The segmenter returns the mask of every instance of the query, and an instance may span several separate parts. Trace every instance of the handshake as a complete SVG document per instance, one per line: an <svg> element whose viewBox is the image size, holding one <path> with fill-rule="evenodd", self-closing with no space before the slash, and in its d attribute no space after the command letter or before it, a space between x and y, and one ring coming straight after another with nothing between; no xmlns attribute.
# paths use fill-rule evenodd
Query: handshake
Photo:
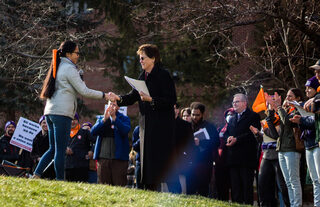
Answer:
<svg viewBox="0 0 320 207"><path fill-rule="evenodd" d="M105 94L104 98L108 101L115 102L117 101L121 101L121 97L112 92L108 92L110 93L105 93ZM139 93L141 101L152 102L152 97L146 94L141 91Z"/></svg>
<svg viewBox="0 0 320 207"><path fill-rule="evenodd" d="M119 96L112 92L109 92L104 94L104 99L105 97L106 101L117 102L115 101L120 101L121 100L120 96Z"/></svg>

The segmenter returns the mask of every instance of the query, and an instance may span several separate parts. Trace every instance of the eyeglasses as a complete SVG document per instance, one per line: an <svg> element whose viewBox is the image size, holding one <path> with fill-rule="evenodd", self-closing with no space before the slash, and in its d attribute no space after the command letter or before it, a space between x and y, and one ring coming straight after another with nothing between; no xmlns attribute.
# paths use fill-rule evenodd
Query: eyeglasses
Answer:
<svg viewBox="0 0 320 207"><path fill-rule="evenodd" d="M231 103L233 104L237 104L241 102L245 102L243 101L235 101Z"/></svg>
<svg viewBox="0 0 320 207"><path fill-rule="evenodd" d="M140 61L141 59L142 61L146 59L148 57L140 57Z"/></svg>

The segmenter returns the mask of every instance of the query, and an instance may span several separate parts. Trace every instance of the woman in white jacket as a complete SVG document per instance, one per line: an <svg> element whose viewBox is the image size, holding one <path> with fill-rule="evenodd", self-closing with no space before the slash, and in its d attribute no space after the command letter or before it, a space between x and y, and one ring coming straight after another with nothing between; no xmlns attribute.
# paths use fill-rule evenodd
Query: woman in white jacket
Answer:
<svg viewBox="0 0 320 207"><path fill-rule="evenodd" d="M70 135L71 126L71 122L74 117L77 107L77 94L90 98L97 99L104 99L106 95L104 92L94 90L87 88L85 84L81 78L78 70L76 64L79 58L79 48L76 43L69 41L65 41L60 45L59 49L53 51L53 60L43 85L40 97L41 98L46 100L46 104L44 112L48 127L49 142L50 146L47 152L42 157L34 173L34 177L40 177L44 170L54 158L54 166L57 180L64 180L65 155L67 144L67 140Z"/></svg>

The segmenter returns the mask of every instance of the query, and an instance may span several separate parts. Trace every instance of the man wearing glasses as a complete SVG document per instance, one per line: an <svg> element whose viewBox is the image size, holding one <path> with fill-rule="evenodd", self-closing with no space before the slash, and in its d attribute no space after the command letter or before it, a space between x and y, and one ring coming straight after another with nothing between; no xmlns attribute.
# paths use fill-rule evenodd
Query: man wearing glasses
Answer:
<svg viewBox="0 0 320 207"><path fill-rule="evenodd" d="M249 128L251 125L261 130L260 119L258 114L250 110L247 106L248 101L246 95L242 94L235 94L233 100L232 104L235 112L234 116L230 120L227 129L224 135L226 140L227 152L227 163L230 169L230 176L232 196L232 202L242 203L249 204L253 205L253 190L254 170L256 169L258 161L257 160L257 147L258 145L256 140Z"/></svg>

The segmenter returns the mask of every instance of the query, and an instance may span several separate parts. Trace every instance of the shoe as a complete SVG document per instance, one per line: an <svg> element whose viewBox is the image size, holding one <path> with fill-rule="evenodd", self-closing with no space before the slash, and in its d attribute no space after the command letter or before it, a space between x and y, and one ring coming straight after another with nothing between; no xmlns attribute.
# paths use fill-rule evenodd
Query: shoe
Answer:
<svg viewBox="0 0 320 207"><path fill-rule="evenodd" d="M31 175L31 179L40 179L41 177L35 174L32 176Z"/></svg>

